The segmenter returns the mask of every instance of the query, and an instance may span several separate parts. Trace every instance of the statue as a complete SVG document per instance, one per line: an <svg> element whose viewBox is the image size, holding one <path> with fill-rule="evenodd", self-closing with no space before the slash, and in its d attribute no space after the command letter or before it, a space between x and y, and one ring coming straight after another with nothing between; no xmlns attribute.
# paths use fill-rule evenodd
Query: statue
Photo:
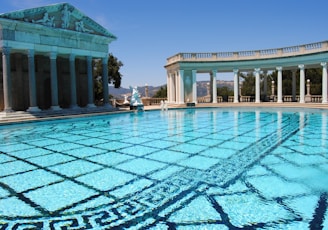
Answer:
<svg viewBox="0 0 328 230"><path fill-rule="evenodd" d="M53 27L55 27L54 18L54 16L50 17L49 16L48 12L45 12L43 18L39 20L32 20L33 23L38 23L42 24L46 26Z"/></svg>
<svg viewBox="0 0 328 230"><path fill-rule="evenodd" d="M68 9L68 7L69 6L65 5L63 10L62 11L62 19L63 23L62 24L62 28L66 29L69 28L70 23L70 19L71 13Z"/></svg>
<svg viewBox="0 0 328 230"><path fill-rule="evenodd" d="M75 23L75 30L79 32L87 32L91 33L94 31L85 28L83 21L78 21L76 22Z"/></svg>
<svg viewBox="0 0 328 230"><path fill-rule="evenodd" d="M131 87L130 85L130 90L131 88L132 92L130 103L130 110L143 110L143 103L141 101L140 95L138 91L137 87Z"/></svg>
<svg viewBox="0 0 328 230"><path fill-rule="evenodd" d="M126 95L124 95L124 100L123 105L129 105L130 102L128 100L128 96Z"/></svg>

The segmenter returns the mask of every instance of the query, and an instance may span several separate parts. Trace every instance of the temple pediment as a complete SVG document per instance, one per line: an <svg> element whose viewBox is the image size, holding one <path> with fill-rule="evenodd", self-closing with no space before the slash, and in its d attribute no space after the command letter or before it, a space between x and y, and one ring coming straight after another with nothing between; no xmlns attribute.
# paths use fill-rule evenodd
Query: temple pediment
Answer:
<svg viewBox="0 0 328 230"><path fill-rule="evenodd" d="M21 21L29 23L39 24L44 26L63 29L70 30L83 33L87 33L97 35L108 37L116 40L116 37L96 22L84 14L73 6L67 3L61 3L57 4L23 10L0 14L0 18Z"/></svg>

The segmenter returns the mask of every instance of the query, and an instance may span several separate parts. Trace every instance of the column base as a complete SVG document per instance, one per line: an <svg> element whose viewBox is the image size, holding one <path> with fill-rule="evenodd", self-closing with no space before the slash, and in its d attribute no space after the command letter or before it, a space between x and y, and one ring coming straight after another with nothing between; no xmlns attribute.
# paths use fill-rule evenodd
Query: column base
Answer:
<svg viewBox="0 0 328 230"><path fill-rule="evenodd" d="M12 113L15 111L10 107L6 108L2 111L5 113Z"/></svg>
<svg viewBox="0 0 328 230"><path fill-rule="evenodd" d="M32 106L30 107L25 111L30 112L39 112L42 110L40 109L36 106Z"/></svg>
<svg viewBox="0 0 328 230"><path fill-rule="evenodd" d="M95 104L91 103L87 105L87 108L95 108L97 106Z"/></svg>
<svg viewBox="0 0 328 230"><path fill-rule="evenodd" d="M311 102L311 95L306 95L305 98L305 102Z"/></svg>
<svg viewBox="0 0 328 230"><path fill-rule="evenodd" d="M81 108L77 105L72 105L71 104L70 109L79 109Z"/></svg>
<svg viewBox="0 0 328 230"><path fill-rule="evenodd" d="M322 104L327 104L328 102L328 101L322 101Z"/></svg>
<svg viewBox="0 0 328 230"><path fill-rule="evenodd" d="M235 101L232 103L239 103L239 101Z"/></svg>
<svg viewBox="0 0 328 230"><path fill-rule="evenodd" d="M62 110L63 109L58 106L51 106L51 108L50 109L54 111Z"/></svg>
<svg viewBox="0 0 328 230"><path fill-rule="evenodd" d="M284 101L281 100L277 101L277 103L284 103L282 102Z"/></svg>
<svg viewBox="0 0 328 230"><path fill-rule="evenodd" d="M103 107L108 108L113 108L113 106L108 103L104 104L103 103Z"/></svg>

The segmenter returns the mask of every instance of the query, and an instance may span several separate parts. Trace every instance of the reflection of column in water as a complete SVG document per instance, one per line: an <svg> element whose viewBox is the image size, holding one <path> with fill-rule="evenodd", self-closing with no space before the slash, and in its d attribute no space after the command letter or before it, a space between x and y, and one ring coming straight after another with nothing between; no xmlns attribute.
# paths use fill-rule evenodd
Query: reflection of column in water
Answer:
<svg viewBox="0 0 328 230"><path fill-rule="evenodd" d="M174 134L177 134L182 135L184 133L183 128L185 127L185 123L187 119L185 118L186 112L187 111L181 110L183 111L178 111L176 112L175 121L175 129L173 130Z"/></svg>
<svg viewBox="0 0 328 230"><path fill-rule="evenodd" d="M327 114L326 112L322 112L322 113L321 117L322 116L321 135L322 147L326 147L325 148L327 147L326 141L327 143L326 137L327 139Z"/></svg>
<svg viewBox="0 0 328 230"><path fill-rule="evenodd" d="M238 111L234 111L234 136L238 136L238 126L239 116L239 112Z"/></svg>
<svg viewBox="0 0 328 230"><path fill-rule="evenodd" d="M168 118L167 125L168 123L167 135L170 136L174 135L174 134L176 127L176 115L177 111L171 110L169 111L167 112L169 113L165 113L168 117Z"/></svg>
<svg viewBox="0 0 328 230"><path fill-rule="evenodd" d="M261 130L260 117L260 111L256 110L258 111L255 111L255 121L256 137L256 141L260 140L261 136L260 134Z"/></svg>
<svg viewBox="0 0 328 230"><path fill-rule="evenodd" d="M281 142L282 136L282 111L277 111L277 134L279 142Z"/></svg>
<svg viewBox="0 0 328 230"><path fill-rule="evenodd" d="M300 115L299 120L299 125L300 141L299 139L300 144L303 144L304 142L304 132L305 116L304 112L300 112L299 115Z"/></svg>
<svg viewBox="0 0 328 230"><path fill-rule="evenodd" d="M212 133L216 133L217 129L217 116L216 118L217 114L217 112L218 111L214 110L211 112L210 118L210 122L212 129Z"/></svg>

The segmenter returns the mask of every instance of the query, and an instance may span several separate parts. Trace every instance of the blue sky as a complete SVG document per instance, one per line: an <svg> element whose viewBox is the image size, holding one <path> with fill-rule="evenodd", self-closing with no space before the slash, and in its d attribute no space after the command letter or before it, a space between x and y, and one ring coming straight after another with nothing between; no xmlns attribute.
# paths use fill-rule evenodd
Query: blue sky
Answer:
<svg viewBox="0 0 328 230"><path fill-rule="evenodd" d="M0 0L1 6L0 13L52 4L60 2L68 2L96 21L119 38L110 44L109 51L125 64L120 71L123 75L122 87L151 85L156 86L166 84L166 72L164 67L167 58L181 52L199 52L238 51L275 48L304 44L328 40L328 28L327 24L328 6L328 0L65 0ZM232 79L232 75L228 73L218 73L217 79L228 80ZM209 80L209 76L197 76L197 80Z"/></svg>

